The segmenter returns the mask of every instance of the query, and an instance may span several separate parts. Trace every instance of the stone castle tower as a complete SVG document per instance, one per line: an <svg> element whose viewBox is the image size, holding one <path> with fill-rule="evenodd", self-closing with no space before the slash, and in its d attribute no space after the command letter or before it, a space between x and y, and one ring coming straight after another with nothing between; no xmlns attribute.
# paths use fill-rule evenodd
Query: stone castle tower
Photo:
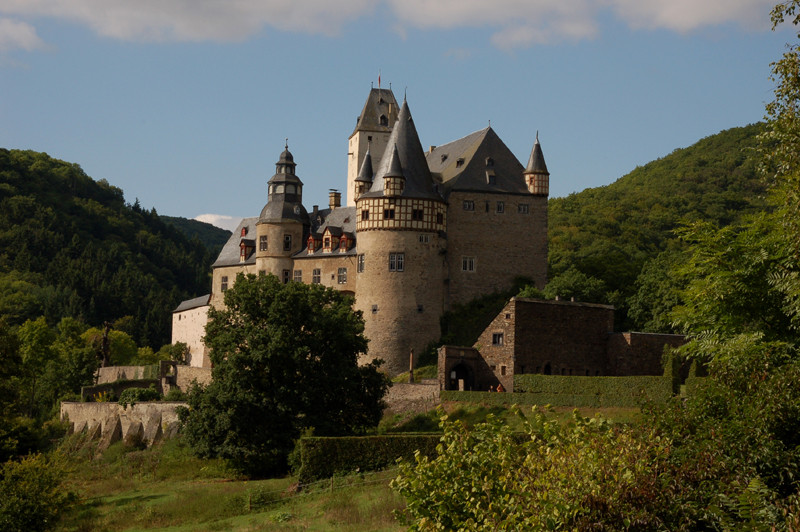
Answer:
<svg viewBox="0 0 800 532"><path fill-rule="evenodd" d="M267 202L259 216L243 220L213 265L211 306L222 306L222 292L232 285L237 273L274 274L284 281L322 284L355 296L355 308L363 313L370 352L363 359L383 358L387 372L394 374L407 370L410 350L420 353L427 345L440 339L439 319L451 306L510 287L516 277L527 277L542 289L547 278L547 198L549 191L549 175L537 134L527 167L523 166L490 127L437 147L424 151L407 102L399 106L391 90L372 88L349 141L346 207L341 207L339 193L332 193L329 208L306 210L302 202L303 183L295 173L295 159L286 146L268 183ZM195 340L198 331L181 328L181 312L198 312L184 303L174 313L173 341Z"/></svg>

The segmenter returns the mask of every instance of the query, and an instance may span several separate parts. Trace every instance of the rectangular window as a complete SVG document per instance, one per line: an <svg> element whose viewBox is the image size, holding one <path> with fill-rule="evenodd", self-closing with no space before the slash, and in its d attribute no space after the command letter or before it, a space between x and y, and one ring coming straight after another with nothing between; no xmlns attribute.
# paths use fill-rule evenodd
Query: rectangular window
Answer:
<svg viewBox="0 0 800 532"><path fill-rule="evenodd" d="M389 271L393 271L400 272L404 271L404 253L389 253Z"/></svg>
<svg viewBox="0 0 800 532"><path fill-rule="evenodd" d="M384 209L384 219L389 220L393 220L395 217L395 210L393 209Z"/></svg>
<svg viewBox="0 0 800 532"><path fill-rule="evenodd" d="M437 224L441 225L442 223L443 225L443 214L441 213L437 213L436 218L437 220Z"/></svg>
<svg viewBox="0 0 800 532"><path fill-rule="evenodd" d="M337 280L338 284L346 284L347 282L347 268L338 268L338 273Z"/></svg>
<svg viewBox="0 0 800 532"><path fill-rule="evenodd" d="M504 213L504 202L502 201L497 201L496 206L496 212L499 213Z"/></svg>
<svg viewBox="0 0 800 532"><path fill-rule="evenodd" d="M228 277L226 276L222 276L221 279L221 286L220 288L222 293L228 289Z"/></svg>
<svg viewBox="0 0 800 532"><path fill-rule="evenodd" d="M360 273L364 272L365 259L364 254L359 254L357 257L357 272Z"/></svg>
<svg viewBox="0 0 800 532"><path fill-rule="evenodd" d="M475 257L462 257L462 271L467 272L475 272Z"/></svg>
<svg viewBox="0 0 800 532"><path fill-rule="evenodd" d="M320 284L321 280L321 270L319 269L313 269L312 272L312 283L315 284Z"/></svg>
<svg viewBox="0 0 800 532"><path fill-rule="evenodd" d="M492 338L492 345L497 346L503 346L504 344L504 333L493 333Z"/></svg>
<svg viewBox="0 0 800 532"><path fill-rule="evenodd" d="M283 241L283 247L284 251L291 251L292 247L292 235L290 234L284 234Z"/></svg>
<svg viewBox="0 0 800 532"><path fill-rule="evenodd" d="M503 365L501 365L501 375L504 376L506 375L507 366Z"/></svg>
<svg viewBox="0 0 800 532"><path fill-rule="evenodd" d="M294 270L293 275L293 280L296 282L302 282L302 270Z"/></svg>
<svg viewBox="0 0 800 532"><path fill-rule="evenodd" d="M365 209L361 211L361 219L362 221L369 220L369 210L367 209Z"/></svg>
<svg viewBox="0 0 800 532"><path fill-rule="evenodd" d="M430 242L430 235L426 234L422 234L420 235L419 236L419 241L420 243L424 243L426 244Z"/></svg>
<svg viewBox="0 0 800 532"><path fill-rule="evenodd" d="M472 200L464 200L463 203L463 210L468 211L474 211L475 207L474 201Z"/></svg>
<svg viewBox="0 0 800 532"><path fill-rule="evenodd" d="M423 210L421 209L412 209L412 220L415 221L421 221L424 219L423 214Z"/></svg>
<svg viewBox="0 0 800 532"><path fill-rule="evenodd" d="M288 283L290 279L291 271L287 269L286 269L281 273L283 273L282 277L284 285Z"/></svg>
<svg viewBox="0 0 800 532"><path fill-rule="evenodd" d="M519 204L518 207L518 213L521 214L529 214L529 205L527 204Z"/></svg>
<svg viewBox="0 0 800 532"><path fill-rule="evenodd" d="M263 235L259 237L259 250L262 251L267 251L268 249L268 237L265 235Z"/></svg>

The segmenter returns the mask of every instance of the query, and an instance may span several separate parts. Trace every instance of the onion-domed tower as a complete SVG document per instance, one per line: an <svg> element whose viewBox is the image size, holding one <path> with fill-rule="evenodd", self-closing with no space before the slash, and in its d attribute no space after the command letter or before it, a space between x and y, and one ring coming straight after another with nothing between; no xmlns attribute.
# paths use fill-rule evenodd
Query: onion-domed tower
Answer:
<svg viewBox="0 0 800 532"><path fill-rule="evenodd" d="M365 322L365 334L370 340L367 360L376 357L385 360L384 369L393 375L408 369L410 349L414 349L417 354L440 335L439 320L444 308L446 271L445 258L446 205L433 180L406 101L404 101L369 189L356 198L358 251L360 255L355 308L363 312Z"/></svg>
<svg viewBox="0 0 800 532"><path fill-rule="evenodd" d="M276 165L276 172L268 182L268 202L261 211L256 227L256 266L259 272L272 273L287 283L291 279L293 263L291 256L302 248L310 229L310 220L307 212L302 203L302 182L295 172L296 165L287 144Z"/></svg>

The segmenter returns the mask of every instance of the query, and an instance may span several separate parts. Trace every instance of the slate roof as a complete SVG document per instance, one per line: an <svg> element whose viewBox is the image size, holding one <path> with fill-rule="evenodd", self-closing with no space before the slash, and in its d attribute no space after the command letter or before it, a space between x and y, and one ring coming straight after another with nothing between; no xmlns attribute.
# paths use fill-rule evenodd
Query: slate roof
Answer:
<svg viewBox="0 0 800 532"><path fill-rule="evenodd" d="M380 166L375 173L373 184L369 191L363 194L360 198L380 197L384 196L384 177L388 175L395 175L400 170L405 179L405 183L401 197L442 200L441 194L437 191L407 103L405 99L387 144L386 151L381 159ZM393 157L394 149L397 153L397 158Z"/></svg>
<svg viewBox="0 0 800 532"><path fill-rule="evenodd" d="M210 298L210 293L202 296L195 298L183 301L173 310L173 314L174 313L180 312L196 308L208 305Z"/></svg>
<svg viewBox="0 0 800 532"><path fill-rule="evenodd" d="M247 227L247 234L256 234L256 224L260 218L254 217L249 218L244 218L233 232L233 233L222 249L216 261L212 264L212 268L244 264L255 264L255 252L245 262L240 262L240 244L242 239L241 232L243 227Z"/></svg>
<svg viewBox="0 0 800 532"><path fill-rule="evenodd" d="M524 179L522 165L490 126L447 144L435 148L427 154L426 158L435 179L442 182L442 189L446 198L452 191L472 191L484 193L530 194ZM493 180L489 180L489 175L493 175Z"/></svg>
<svg viewBox="0 0 800 532"><path fill-rule="evenodd" d="M369 131L382 132L389 131L396 120L398 115L399 109L397 102L393 93L390 89L372 88L363 108L361 113L357 119L357 123L353 133L354 134L359 131ZM387 117L386 125L380 125L380 119L381 114Z"/></svg>
<svg viewBox="0 0 800 532"><path fill-rule="evenodd" d="M335 236L340 236L344 234L349 239L355 240L356 228L356 207L340 207L333 210L329 209L322 210L317 213L322 222L314 228L311 234L321 239L326 229L330 229L331 234ZM325 253L318 251L309 255L306 248L294 255L295 258L301 258L311 256L317 258L329 256L354 255L357 252L354 246L346 252L339 252L338 250L332 253ZM316 224L315 219L311 222Z"/></svg>
<svg viewBox="0 0 800 532"><path fill-rule="evenodd" d="M537 173L549 175L545 162L538 136L538 131L537 133L535 143L530 156L525 172L528 173Z"/></svg>

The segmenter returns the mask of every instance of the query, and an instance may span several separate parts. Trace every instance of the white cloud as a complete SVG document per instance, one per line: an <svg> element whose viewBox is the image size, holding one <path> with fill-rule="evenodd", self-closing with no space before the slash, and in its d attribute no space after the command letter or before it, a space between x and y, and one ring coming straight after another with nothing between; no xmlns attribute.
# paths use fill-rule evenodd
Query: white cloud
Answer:
<svg viewBox="0 0 800 532"><path fill-rule="evenodd" d="M28 51L45 48L45 44L38 36L35 28L27 23L7 18L0 18L0 52L4 52L16 49L22 49Z"/></svg>
<svg viewBox="0 0 800 532"><path fill-rule="evenodd" d="M401 35L408 29L445 30L460 28L489 28L493 31L492 42L503 49L594 38L600 33L599 20L602 13L611 13L634 29L686 32L713 25L733 23L747 28L762 29L768 27L768 14L774 0L394 0L136 0L1 0L0 13L20 17L53 17L72 21L89 26L100 35L118 39L142 41L239 41L268 28L328 35L337 35L346 24L371 13L382 1L395 16L393 24ZM35 30L26 24L17 23L16 30L27 27L28 36L6 37L28 43L35 42Z"/></svg>
<svg viewBox="0 0 800 532"><path fill-rule="evenodd" d="M212 214L202 214L195 217L195 220L211 224L217 227L228 230L232 232L237 228L242 219L241 217L234 217L226 215Z"/></svg>

